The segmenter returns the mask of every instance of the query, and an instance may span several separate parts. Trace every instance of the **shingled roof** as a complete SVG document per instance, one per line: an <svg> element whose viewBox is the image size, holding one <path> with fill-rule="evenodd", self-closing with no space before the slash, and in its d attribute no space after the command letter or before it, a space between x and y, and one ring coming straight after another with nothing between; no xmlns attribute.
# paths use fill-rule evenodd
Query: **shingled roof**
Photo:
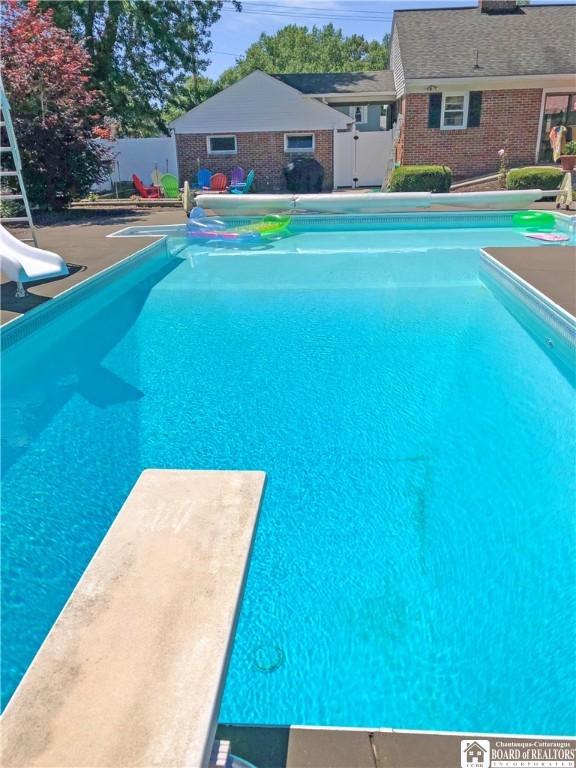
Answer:
<svg viewBox="0 0 576 768"><path fill-rule="evenodd" d="M396 11L394 17L404 74L407 79L424 78L479 77L576 73L576 4L568 5L532 5L520 7L513 13L501 14L482 13L478 7L443 9L405 10Z"/></svg>
<svg viewBox="0 0 576 768"><path fill-rule="evenodd" d="M276 78L305 94L338 94L375 93L394 93L395 89L393 76L391 70L382 70L380 71L370 71L335 73L304 73L274 74Z"/></svg>

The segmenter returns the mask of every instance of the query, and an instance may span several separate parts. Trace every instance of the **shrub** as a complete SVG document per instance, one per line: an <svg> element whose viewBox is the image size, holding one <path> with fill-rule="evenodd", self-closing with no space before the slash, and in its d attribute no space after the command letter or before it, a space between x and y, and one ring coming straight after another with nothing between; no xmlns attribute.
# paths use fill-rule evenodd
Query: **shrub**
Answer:
<svg viewBox="0 0 576 768"><path fill-rule="evenodd" d="M395 168L391 175L388 185L388 191L393 192L433 192L440 193L447 192L450 188L452 181L452 173L451 169L445 166L437 165L408 165Z"/></svg>
<svg viewBox="0 0 576 768"><path fill-rule="evenodd" d="M576 155L576 141L572 140L574 141L571 141L566 144L562 153L564 155Z"/></svg>
<svg viewBox="0 0 576 768"><path fill-rule="evenodd" d="M507 189L511 190L534 189L551 190L559 188L562 182L565 173L559 168L545 167L539 167L529 167L513 169L508 172L506 182Z"/></svg>

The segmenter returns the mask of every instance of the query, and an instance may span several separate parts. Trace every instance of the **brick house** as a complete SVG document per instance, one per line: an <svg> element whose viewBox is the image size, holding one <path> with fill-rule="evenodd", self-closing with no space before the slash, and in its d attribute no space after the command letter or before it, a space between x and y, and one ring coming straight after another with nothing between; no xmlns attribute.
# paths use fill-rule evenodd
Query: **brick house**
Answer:
<svg viewBox="0 0 576 768"><path fill-rule="evenodd" d="M386 112L386 104L392 105L396 98L391 71L375 72L301 74L273 76L257 70L173 121L170 126L175 133L180 179L193 179L200 166L229 175L234 165L255 170L257 191L278 192L285 188L283 167L296 156L314 157L324 168L324 188L330 191L336 186L352 186L356 174L358 185L381 184L387 151L374 152L373 148L391 148L392 111Z"/></svg>
<svg viewBox="0 0 576 768"><path fill-rule="evenodd" d="M512 165L531 165L552 160L548 132L559 121L568 127L568 138L576 137L576 5L520 5L514 0L480 0L477 7L446 9L401 10L395 12L392 29L391 65L393 71L401 125L396 159L403 164L441 163L450 166L458 179L494 171L498 165L498 150L506 145Z"/></svg>
<svg viewBox="0 0 576 768"><path fill-rule="evenodd" d="M284 190L283 167L296 156L315 157L324 167L324 188L380 185L395 161L404 164L446 163L459 179L496 171L499 149L506 147L513 166L552 161L548 133L559 122L567 127L567 139L576 138L576 5L519 5L516 0L479 0L476 7L395 11L392 27L391 70L375 72L268 75L257 70L170 123L176 139L180 179L194 179L199 166L229 174L234 165L255 169L258 192L275 192Z"/></svg>

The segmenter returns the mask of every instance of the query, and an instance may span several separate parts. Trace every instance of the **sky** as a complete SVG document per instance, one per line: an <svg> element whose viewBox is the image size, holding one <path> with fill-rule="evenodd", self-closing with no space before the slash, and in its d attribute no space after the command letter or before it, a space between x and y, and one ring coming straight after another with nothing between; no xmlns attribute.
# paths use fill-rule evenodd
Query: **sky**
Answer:
<svg viewBox="0 0 576 768"><path fill-rule="evenodd" d="M272 34L287 24L314 25L325 25L331 21L348 35L356 33L364 35L368 39L380 39L390 31L393 11L403 8L451 7L476 6L478 0L248 0L242 0L243 10L240 14L233 10L231 0L225 0L221 19L212 29L213 49L211 55L212 62L206 73L210 77L215 79L240 56L264 32ZM533 0L533 4L570 3L575 0Z"/></svg>

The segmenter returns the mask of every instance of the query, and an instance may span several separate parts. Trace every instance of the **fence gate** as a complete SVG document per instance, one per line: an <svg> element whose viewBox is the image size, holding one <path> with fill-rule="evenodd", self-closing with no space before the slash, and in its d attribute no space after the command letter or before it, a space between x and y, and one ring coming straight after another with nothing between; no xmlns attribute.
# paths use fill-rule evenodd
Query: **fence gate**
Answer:
<svg viewBox="0 0 576 768"><path fill-rule="evenodd" d="M334 187L355 187L376 186L380 187L393 151L392 131L353 131L341 132L337 131L334 136Z"/></svg>

